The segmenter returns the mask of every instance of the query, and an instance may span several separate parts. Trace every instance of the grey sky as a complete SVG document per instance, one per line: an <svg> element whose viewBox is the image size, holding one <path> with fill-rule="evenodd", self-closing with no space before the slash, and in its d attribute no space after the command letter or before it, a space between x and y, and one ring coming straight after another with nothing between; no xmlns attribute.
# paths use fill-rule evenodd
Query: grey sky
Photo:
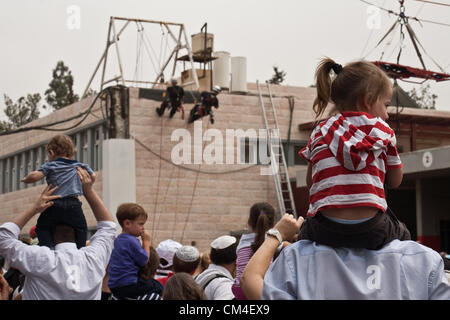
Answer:
<svg viewBox="0 0 450 320"><path fill-rule="evenodd" d="M214 34L214 51L229 51L232 56L247 56L248 82L268 80L273 73L272 66L276 64L287 73L286 85L307 86L313 83L315 69L319 59L326 55L343 64L361 57L371 50L397 18L384 12L380 13L380 29L371 30L367 25L368 19L376 18L374 13L367 12L368 5L356 0L240 0L164 0L70 0L17 0L0 2L0 110L4 109L3 94L7 94L14 100L29 93L40 93L43 97L51 78L51 72L57 61L62 60L69 66L75 79L75 89L78 94L82 93L105 47L109 20L110 16L149 19L184 23L188 36L198 32L204 23L208 22L208 31ZM450 27L410 22L426 50L445 69L450 73ZM450 24L450 7L431 5L412 0L406 0L406 14ZM135 66L136 30L135 25L122 49L125 68L133 72ZM432 91L438 95L437 109L450 110L450 81L438 83L431 81ZM400 63L420 67L411 42L407 37ZM80 9L80 29L70 30L67 24L71 15L66 11L73 4ZM375 4L381 5L398 12L398 0L367 0ZM384 60L395 62L398 49L394 49L398 42L398 35L387 52ZM383 50L382 45L366 58L370 60L378 60ZM426 67L435 71L439 70L425 54ZM111 58L108 71L117 74L115 61ZM401 86L408 90L419 86L400 82ZM160 35L153 40L159 45L161 39ZM97 79L93 88L98 91ZM449 4L450 0L439 0ZM4 118L2 111L0 118Z"/></svg>

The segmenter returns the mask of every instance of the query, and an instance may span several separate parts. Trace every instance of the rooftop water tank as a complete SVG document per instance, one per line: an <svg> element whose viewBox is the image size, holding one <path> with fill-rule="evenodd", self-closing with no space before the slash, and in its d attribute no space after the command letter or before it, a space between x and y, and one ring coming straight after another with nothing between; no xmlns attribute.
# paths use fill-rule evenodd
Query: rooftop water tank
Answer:
<svg viewBox="0 0 450 320"><path fill-rule="evenodd" d="M223 89L230 89L230 53L225 51L220 51L218 52L214 52L213 56L217 58L213 62L213 86L216 85L220 86Z"/></svg>
<svg viewBox="0 0 450 320"><path fill-rule="evenodd" d="M193 35L191 35L192 49L193 54L200 54L204 52L205 50L205 43L206 45L206 52L210 52L209 53L213 52L213 49L214 35L210 33L209 32L206 36L206 42L205 39L205 33L201 32Z"/></svg>
<svg viewBox="0 0 450 320"><path fill-rule="evenodd" d="M231 57L231 92L247 92L247 62L246 57Z"/></svg>

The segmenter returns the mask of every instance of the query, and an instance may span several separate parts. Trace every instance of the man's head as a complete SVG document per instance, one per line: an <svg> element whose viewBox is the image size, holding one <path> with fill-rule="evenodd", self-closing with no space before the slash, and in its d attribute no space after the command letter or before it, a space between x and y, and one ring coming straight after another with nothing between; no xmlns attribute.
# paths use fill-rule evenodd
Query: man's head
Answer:
<svg viewBox="0 0 450 320"><path fill-rule="evenodd" d="M180 272L184 272L192 275L198 266L200 262L200 255L199 250L192 246L181 246L176 252L173 258L173 271L176 273Z"/></svg>
<svg viewBox="0 0 450 320"><path fill-rule="evenodd" d="M229 265L235 263L237 256L236 249L238 244L236 238L232 236L225 235L217 238L211 244L210 258L211 262L217 265Z"/></svg>
<svg viewBox="0 0 450 320"><path fill-rule="evenodd" d="M63 157L71 159L74 155L75 149L72 139L66 135L59 134L55 136L50 140L46 146L46 150L48 154L49 160L53 160L59 157Z"/></svg>
<svg viewBox="0 0 450 320"><path fill-rule="evenodd" d="M176 77L172 77L174 78L171 78L171 83L172 85L176 85L178 83L178 79Z"/></svg>
<svg viewBox="0 0 450 320"><path fill-rule="evenodd" d="M62 224L57 224L53 229L53 238L54 244L55 246L60 243L71 242L76 243L76 238L75 229L72 227L68 225Z"/></svg>
<svg viewBox="0 0 450 320"><path fill-rule="evenodd" d="M144 228L145 223L147 220L148 216L143 207L135 203L124 203L119 206L117 210L116 215L118 221L122 228L124 233L127 233L136 237L141 236L145 229Z"/></svg>

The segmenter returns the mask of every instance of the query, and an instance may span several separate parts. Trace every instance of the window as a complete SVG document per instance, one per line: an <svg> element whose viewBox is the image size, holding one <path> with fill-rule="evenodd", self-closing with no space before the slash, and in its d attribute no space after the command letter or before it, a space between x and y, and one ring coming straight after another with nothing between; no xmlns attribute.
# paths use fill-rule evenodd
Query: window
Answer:
<svg viewBox="0 0 450 320"><path fill-rule="evenodd" d="M299 151L306 146L307 143L303 141L290 141L288 145L287 141L283 141L283 148L285 156L287 166L302 165L307 165L307 161L302 158L298 155ZM282 159L279 160L282 161Z"/></svg>
<svg viewBox="0 0 450 320"><path fill-rule="evenodd" d="M45 179L42 179L38 182L28 185L21 182L21 179L31 172L36 170L47 161L47 154L45 148L46 141L40 145L34 146L27 150L24 150L0 159L0 194L14 191L46 183ZM106 134L105 123L101 122L94 125L88 128L84 128L77 132L69 134L74 143L76 152L73 158L86 163L95 171L101 170L102 160L102 144Z"/></svg>

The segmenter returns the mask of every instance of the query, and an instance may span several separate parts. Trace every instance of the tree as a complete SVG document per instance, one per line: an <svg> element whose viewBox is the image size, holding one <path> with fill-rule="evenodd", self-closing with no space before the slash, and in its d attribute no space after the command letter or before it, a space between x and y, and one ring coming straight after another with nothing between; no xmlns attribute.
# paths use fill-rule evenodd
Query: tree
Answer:
<svg viewBox="0 0 450 320"><path fill-rule="evenodd" d="M414 87L412 90L408 91L408 95L423 109L436 109L435 107L436 103L437 95L430 92L431 88L429 83L425 86L421 86L419 90L416 90Z"/></svg>
<svg viewBox="0 0 450 320"><path fill-rule="evenodd" d="M29 94L25 97L21 97L14 103L10 97L4 94L4 100L7 108L3 111L8 118L8 121L0 121L0 132L14 129L26 124L38 118L40 114L39 108L39 104L41 97L39 93ZM46 109L45 104L42 108Z"/></svg>
<svg viewBox="0 0 450 320"><path fill-rule="evenodd" d="M53 78L49 85L49 89L45 90L45 95L47 103L56 110L58 110L66 106L74 103L79 101L79 96L74 93L73 88L74 79L69 68L65 65L63 61L59 61L56 66L52 73Z"/></svg>
<svg viewBox="0 0 450 320"><path fill-rule="evenodd" d="M273 66L274 74L270 80L269 79L269 83L274 84L280 84L284 81L286 76L286 72L282 71L283 70L278 70L278 68L277 66Z"/></svg>

